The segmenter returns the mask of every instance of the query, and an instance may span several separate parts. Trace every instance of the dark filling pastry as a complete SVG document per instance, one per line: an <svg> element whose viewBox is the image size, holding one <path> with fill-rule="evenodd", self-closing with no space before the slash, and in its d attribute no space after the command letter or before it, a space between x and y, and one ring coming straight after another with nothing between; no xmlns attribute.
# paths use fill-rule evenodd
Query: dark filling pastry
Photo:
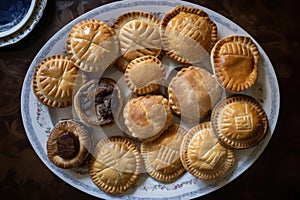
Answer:
<svg viewBox="0 0 300 200"><path fill-rule="evenodd" d="M115 86L109 83L109 82L104 80L105 81L100 81L99 86L97 90L95 98L96 112L97 117L100 123L100 125L105 125L111 123L113 120L112 102L114 87Z"/></svg>
<svg viewBox="0 0 300 200"><path fill-rule="evenodd" d="M79 139L72 133L67 131L60 134L57 139L57 143L58 155L61 157L65 159L69 159L73 158L78 154L79 150Z"/></svg>

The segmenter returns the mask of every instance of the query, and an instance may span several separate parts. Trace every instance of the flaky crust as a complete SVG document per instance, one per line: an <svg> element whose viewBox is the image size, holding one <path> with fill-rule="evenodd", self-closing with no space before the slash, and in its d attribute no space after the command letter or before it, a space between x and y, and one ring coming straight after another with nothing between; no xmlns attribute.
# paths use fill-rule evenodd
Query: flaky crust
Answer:
<svg viewBox="0 0 300 200"><path fill-rule="evenodd" d="M252 97L245 95L240 94L229 97L218 103L214 109L212 113L212 125L215 133L220 142L227 146L231 148L240 149L244 149L252 147L259 143L264 137L268 129L268 119L266 114L264 110L258 102Z"/></svg>
<svg viewBox="0 0 300 200"><path fill-rule="evenodd" d="M54 55L46 58L39 63L36 67L33 77L33 89L34 93L38 100L47 106L54 107L66 107L72 105L72 100L73 90L76 80L78 72L78 68L76 66L67 56L63 55Z"/></svg>
<svg viewBox="0 0 300 200"><path fill-rule="evenodd" d="M224 38L218 41L214 47L212 51L211 58L211 63L213 67L215 75L218 81L227 91L232 92L240 92L250 88L255 84L258 78L258 66L260 55L257 47L250 37L233 35Z"/></svg>
<svg viewBox="0 0 300 200"><path fill-rule="evenodd" d="M201 62L206 57L210 54L212 48L217 40L217 27L215 23L210 19L207 13L202 10L195 8L187 6L177 6L165 15L161 21L160 29L161 35L161 39L163 48L170 57L176 61L186 64L188 63L191 64Z"/></svg>

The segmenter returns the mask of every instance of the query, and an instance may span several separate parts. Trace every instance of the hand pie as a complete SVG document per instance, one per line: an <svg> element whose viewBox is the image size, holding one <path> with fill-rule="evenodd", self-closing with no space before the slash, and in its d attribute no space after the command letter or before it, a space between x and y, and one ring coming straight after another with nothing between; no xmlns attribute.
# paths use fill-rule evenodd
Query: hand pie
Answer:
<svg viewBox="0 0 300 200"><path fill-rule="evenodd" d="M112 27L115 29L120 41L121 56L117 62L119 69L124 72L126 68L126 63L128 63L134 59L140 57L147 55L158 56L161 51L161 43L159 29L160 22L158 18L150 13L138 11L133 11L120 15L115 21Z"/></svg>
<svg viewBox="0 0 300 200"><path fill-rule="evenodd" d="M185 6L177 6L166 14L161 21L160 31L163 48L170 57L175 60L181 63L187 63L191 64L196 63L203 61L205 57L209 56L212 48L217 40L217 27L215 23L209 18L208 14L201 10L196 8Z"/></svg>
<svg viewBox="0 0 300 200"><path fill-rule="evenodd" d="M239 95L235 95L224 100L217 104L212 113L212 125L215 133L220 142L229 147L237 149L243 149L252 147L256 145L265 135L268 129L268 121L267 116L264 110L256 100L252 97L240 94Z"/></svg>
<svg viewBox="0 0 300 200"><path fill-rule="evenodd" d="M205 180L213 180L225 174L233 165L235 160L235 156L233 150L228 149L220 143L219 143L212 130L210 122L205 122L195 126L189 130L182 143L181 148L181 160L184 167L187 171L196 177Z"/></svg>
<svg viewBox="0 0 300 200"><path fill-rule="evenodd" d="M119 56L119 43L115 31L107 24L99 20L92 19L81 21L74 25L70 31L67 40L67 51L72 61L82 70L88 72L102 72L109 66L116 61Z"/></svg>
<svg viewBox="0 0 300 200"><path fill-rule="evenodd" d="M141 172L142 167L142 158L140 153L137 147L133 142L128 139L124 137L118 136L114 136L112 137L106 138L99 141L94 150L93 155L89 162L89 174L93 182L102 190L110 194L119 194L123 193L136 182Z"/></svg>
<svg viewBox="0 0 300 200"><path fill-rule="evenodd" d="M137 94L141 95L150 93L158 89L159 89L160 85L162 84L165 77L165 70L160 60L157 58L153 56L142 56L144 57L137 58L131 61L127 67L124 78L127 85L130 90Z"/></svg>
<svg viewBox="0 0 300 200"><path fill-rule="evenodd" d="M258 77L258 72L259 52L256 46L252 40L248 37L244 36L228 36L217 42L212 51L211 56L211 61L216 77L218 81L227 91L232 92L240 92L247 89L251 88L256 82Z"/></svg>
<svg viewBox="0 0 300 200"><path fill-rule="evenodd" d="M168 100L161 95L147 95L145 96L141 96L137 98L130 99L125 106L123 112L124 122L127 127L129 132L124 133L129 137L133 138L140 141L151 141L157 138L172 124L173 118L170 107L169 108Z"/></svg>
<svg viewBox="0 0 300 200"><path fill-rule="evenodd" d="M188 122L197 122L207 116L210 111L221 97L222 93L222 89L212 75L206 70L199 67L190 66L181 69L176 76L172 78L168 88L169 102L172 109L176 114L181 115L182 118Z"/></svg>
<svg viewBox="0 0 300 200"><path fill-rule="evenodd" d="M150 176L159 181L164 182L170 182L175 180L181 175L185 172L185 170L181 163L180 156L180 147L183 139L187 132L177 124L173 124L158 138L151 142L142 142L141 147L141 152L144 159L145 166L147 171Z"/></svg>
<svg viewBox="0 0 300 200"><path fill-rule="evenodd" d="M74 85L75 85L78 73L78 69L74 63L66 56L62 55L54 55L49 57L48 57L41 61L37 66L34 73L33 78L33 89L34 93L38 100L47 106L54 107L66 107L72 105L72 98Z"/></svg>
<svg viewBox="0 0 300 200"><path fill-rule="evenodd" d="M121 91L117 83L112 79L103 77L99 80L97 79L93 79L88 82L81 87L78 91L74 97L74 108L79 118L85 123L92 126L99 126L104 127L112 125L115 121L114 120L115 117L118 117L120 111L121 105Z"/></svg>
<svg viewBox="0 0 300 200"><path fill-rule="evenodd" d="M47 145L46 148L48 157L52 163L53 163L58 167L67 169L68 168L72 168L80 166L84 164L89 154L91 143L90 134L86 126L80 123L73 120L62 120L56 123L54 127L51 131L47 141Z"/></svg>

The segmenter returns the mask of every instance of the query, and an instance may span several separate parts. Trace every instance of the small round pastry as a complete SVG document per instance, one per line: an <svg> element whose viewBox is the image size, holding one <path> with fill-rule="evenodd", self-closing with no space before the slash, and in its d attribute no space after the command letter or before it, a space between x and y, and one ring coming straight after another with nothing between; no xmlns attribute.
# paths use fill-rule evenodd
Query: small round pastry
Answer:
<svg viewBox="0 0 300 200"><path fill-rule="evenodd" d="M57 122L51 131L47 141L47 154L49 159L53 163L58 167L66 169L71 168L77 167L83 165L88 157L91 144L90 134L86 126L80 123L73 120L61 120Z"/></svg>
<svg viewBox="0 0 300 200"><path fill-rule="evenodd" d="M196 177L205 180L213 180L225 174L228 170L232 168L235 160L235 156L233 150L227 148L220 143L214 134L210 122L204 122L190 129L182 142L180 154L182 163L185 169L190 173Z"/></svg>
<svg viewBox="0 0 300 200"><path fill-rule="evenodd" d="M122 65L117 67L124 72L127 66L123 64L128 62L128 63L134 59L140 57L147 55L158 56L161 51L161 43L159 30L160 20L156 16L146 12L138 11L131 11L133 12L128 12L121 15L115 20L112 26L115 30L119 38L120 44L121 53L120 62L117 61L117 63Z"/></svg>
<svg viewBox="0 0 300 200"><path fill-rule="evenodd" d="M240 92L250 88L255 84L258 78L258 66L260 55L257 47L253 41L249 37L233 35L234 36L229 36L222 39L217 42L214 47L211 54L211 61L214 71L216 77L219 83L229 92Z"/></svg>
<svg viewBox="0 0 300 200"><path fill-rule="evenodd" d="M115 32L109 25L102 21L93 19L81 21L75 24L70 31L67 40L67 51L72 61L82 70L88 72L102 72L108 67L115 62L119 55L119 42Z"/></svg>
<svg viewBox="0 0 300 200"><path fill-rule="evenodd" d="M176 61L184 64L189 63L189 64L196 63L203 61L210 53L212 48L217 41L217 27L215 23L210 19L207 13L202 10L195 8L187 6L177 6L165 15L161 21L160 29L161 35L161 39L163 48L170 57Z"/></svg>
<svg viewBox="0 0 300 200"><path fill-rule="evenodd" d="M124 137L118 136L114 136L100 140L96 146L92 157L89 162L89 174L93 182L102 190L107 193L112 194L119 194L123 193L134 184L137 180L141 172L142 166L142 157L137 147L133 142L128 139Z"/></svg>
<svg viewBox="0 0 300 200"><path fill-rule="evenodd" d="M173 124L158 138L151 142L142 142L141 147L141 152L144 159L145 166L147 171L150 176L159 181L164 182L170 182L175 180L185 172L184 166L183 168L180 158L180 149L182 141L187 132L177 124Z"/></svg>
<svg viewBox="0 0 300 200"><path fill-rule="evenodd" d="M172 109L177 115L181 115L182 119L191 122L197 122L207 116L216 103L220 100L223 91L211 73L206 70L199 67L190 66L181 69L176 76L172 78L170 83L168 87L169 102Z"/></svg>
<svg viewBox="0 0 300 200"><path fill-rule="evenodd" d="M268 129L268 119L266 114L264 110L258 102L252 97L245 95L240 94L229 97L223 101L219 102L213 110L211 119L213 128L216 135L220 142L227 146L231 148L239 149L243 149L252 147L259 143L263 138L265 136Z"/></svg>
<svg viewBox="0 0 300 200"><path fill-rule="evenodd" d="M157 57L151 56L142 56L144 57L137 58L131 61L127 67L124 78L126 84L130 90L137 94L142 95L150 93L158 89L163 82L166 73L164 68L161 62Z"/></svg>
<svg viewBox="0 0 300 200"><path fill-rule="evenodd" d="M149 142L157 138L172 124L173 120L173 116L169 107L168 100L161 95L149 95L148 95L130 99L125 106L123 111L124 123L128 127L128 132L124 133L129 137L141 141L145 141Z"/></svg>
<svg viewBox="0 0 300 200"><path fill-rule="evenodd" d="M104 78L104 77L99 80L97 79L93 79L88 82L81 87L78 91L74 97L74 109L81 121L87 124L92 126L96 126L107 127L115 123L114 118L119 116L120 110L122 106L121 97L121 92L120 88L117 83L113 79L109 78Z"/></svg>
<svg viewBox="0 0 300 200"><path fill-rule="evenodd" d="M74 85L75 85L78 73L78 69L74 63L65 55L54 55L46 58L39 63L36 67L33 77L33 90L35 95L39 101L47 106L54 107L66 107L72 105L72 98Z"/></svg>

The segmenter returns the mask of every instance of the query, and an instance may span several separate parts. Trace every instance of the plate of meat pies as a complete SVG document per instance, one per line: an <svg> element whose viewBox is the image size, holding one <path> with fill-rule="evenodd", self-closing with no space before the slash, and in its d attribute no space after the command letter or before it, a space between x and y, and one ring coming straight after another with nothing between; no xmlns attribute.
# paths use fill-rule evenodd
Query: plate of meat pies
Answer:
<svg viewBox="0 0 300 200"><path fill-rule="evenodd" d="M50 170L64 181L88 194L104 199L177 198L190 199L205 195L231 182L251 166L264 150L271 138L276 125L279 111L279 90L276 76L270 60L257 42L239 26L217 13L204 7L187 2L166 0L160 1L134 1L128 0L105 5L97 8L73 20L54 35L38 53L32 62L24 80L21 98L21 109L24 126L28 137L36 153Z"/></svg>

